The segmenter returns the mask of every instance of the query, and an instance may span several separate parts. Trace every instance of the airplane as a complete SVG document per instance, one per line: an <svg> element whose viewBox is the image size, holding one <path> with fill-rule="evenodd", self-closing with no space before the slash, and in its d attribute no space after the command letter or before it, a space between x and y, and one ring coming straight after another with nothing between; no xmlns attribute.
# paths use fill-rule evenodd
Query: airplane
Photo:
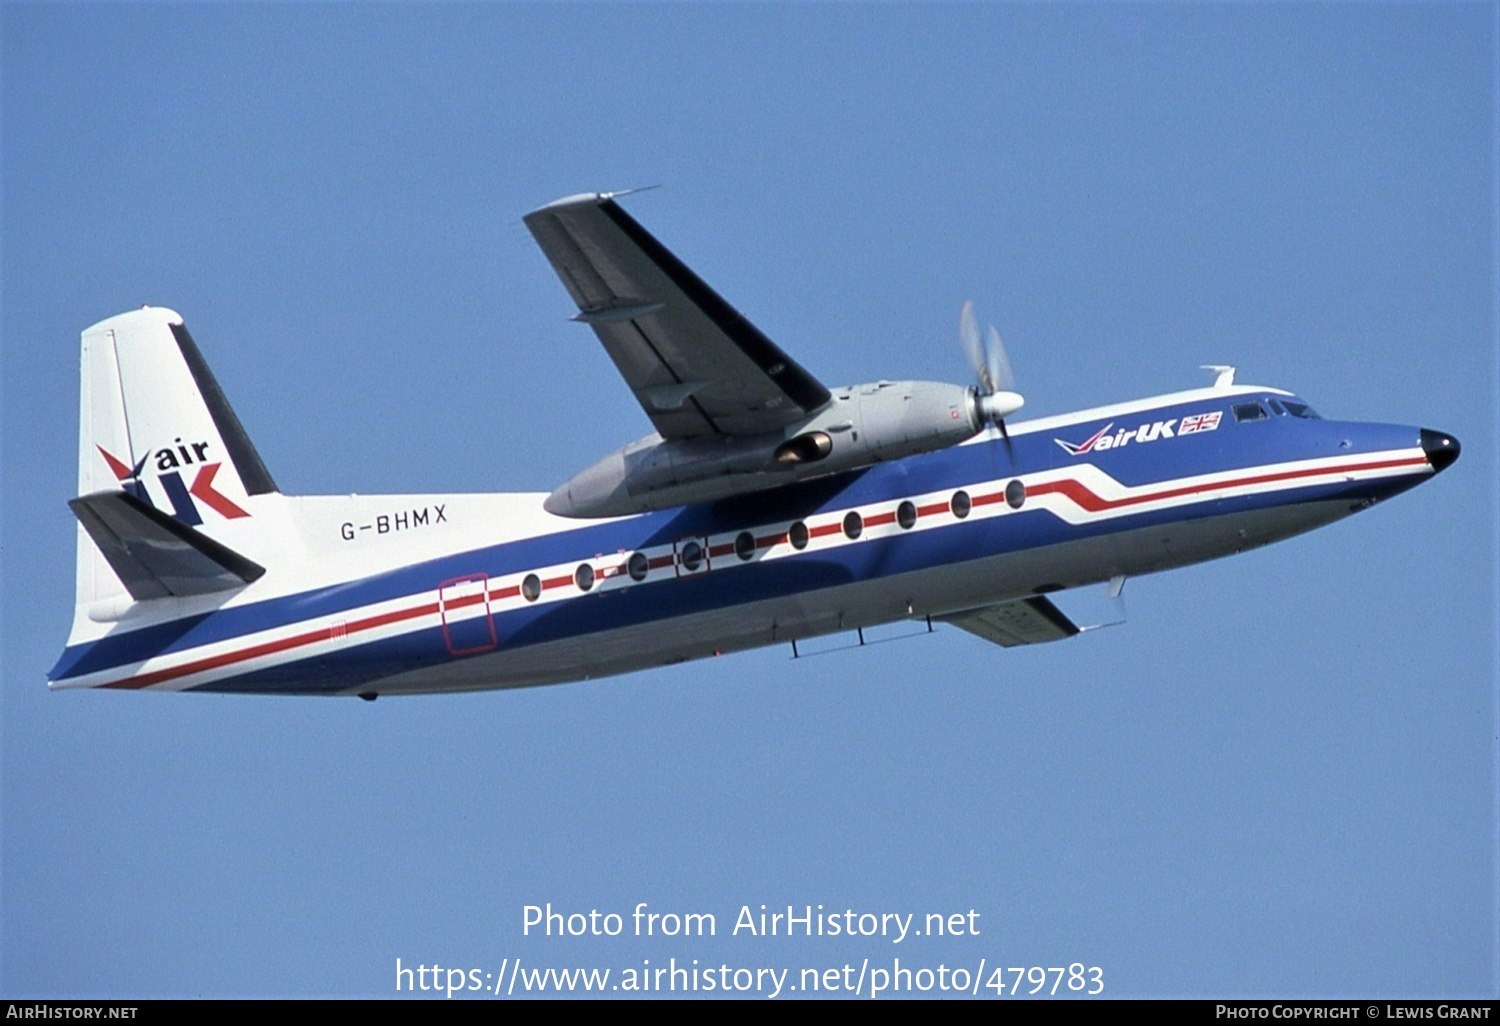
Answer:
<svg viewBox="0 0 1500 1026"><path fill-rule="evenodd" d="M1457 460L1461 446L1450 434L1415 427L1322 419L1305 400L1282 389L1236 384L1233 368L1216 367L1212 386L1027 421L997 332L982 337L969 305L959 321L977 385L892 380L830 389L772 342L624 210L614 192L560 198L523 219L578 309L573 319L592 328L656 430L581 471L551 493L283 496L178 314L151 306L105 319L82 332L76 604L70 637L48 680L52 688L377 696L506 688L579 681L779 644L894 624L950 624L1004 647L1064 640L1091 626L1063 611L1057 592L1102 584L1117 598L1126 579L1229 555L1334 522L1425 481Z"/></svg>

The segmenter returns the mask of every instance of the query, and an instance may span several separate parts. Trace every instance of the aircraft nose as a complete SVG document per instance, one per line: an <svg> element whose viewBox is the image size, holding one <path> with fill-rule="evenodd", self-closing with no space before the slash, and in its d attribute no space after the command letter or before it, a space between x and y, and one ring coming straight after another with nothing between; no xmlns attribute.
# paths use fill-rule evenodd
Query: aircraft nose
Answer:
<svg viewBox="0 0 1500 1026"><path fill-rule="evenodd" d="M1435 472L1440 472L1453 463L1459 456L1461 448L1459 442L1450 435L1426 429L1420 429L1420 444Z"/></svg>

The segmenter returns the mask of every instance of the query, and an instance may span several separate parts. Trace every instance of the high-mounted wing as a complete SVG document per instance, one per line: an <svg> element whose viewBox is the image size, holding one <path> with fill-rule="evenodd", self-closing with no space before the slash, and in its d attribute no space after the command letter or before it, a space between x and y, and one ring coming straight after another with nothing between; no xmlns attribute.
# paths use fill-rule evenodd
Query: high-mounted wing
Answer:
<svg viewBox="0 0 1500 1026"><path fill-rule="evenodd" d="M575 319L590 324L663 439L688 438L719 434L737 436L765 434L802 419L831 401L828 389L787 355L634 220L607 194L587 194L559 200L525 216L526 224L580 310Z"/></svg>

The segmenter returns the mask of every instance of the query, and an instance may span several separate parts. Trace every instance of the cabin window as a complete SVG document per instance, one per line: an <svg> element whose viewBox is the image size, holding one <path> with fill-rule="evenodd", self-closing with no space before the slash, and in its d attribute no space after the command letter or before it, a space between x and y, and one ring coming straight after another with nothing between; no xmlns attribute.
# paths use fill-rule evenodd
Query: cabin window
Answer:
<svg viewBox="0 0 1500 1026"><path fill-rule="evenodd" d="M756 550L756 541L754 535L748 531L742 531L736 537L734 544L735 552L738 558L743 561L748 561L754 557Z"/></svg>
<svg viewBox="0 0 1500 1026"><path fill-rule="evenodd" d="M520 591L523 597L529 602L534 602L540 597L542 590L542 584L540 578L535 574L528 574L523 580L520 586Z"/></svg>
<svg viewBox="0 0 1500 1026"><path fill-rule="evenodd" d="M591 565L586 563L579 565L574 574L574 581L579 590L586 592L592 588L595 580L595 573Z"/></svg>
<svg viewBox="0 0 1500 1026"><path fill-rule="evenodd" d="M959 490L952 496L950 507L952 514L959 519L967 518L971 510L972 504L969 494L965 491Z"/></svg>
<svg viewBox="0 0 1500 1026"><path fill-rule="evenodd" d="M916 506L910 501L903 501L898 507L896 515L898 523L902 529L910 529L915 525L918 515Z"/></svg>
<svg viewBox="0 0 1500 1026"><path fill-rule="evenodd" d="M1288 413L1296 417L1307 419L1323 419L1311 407L1303 403L1290 401L1286 401L1284 405Z"/></svg>
<svg viewBox="0 0 1500 1026"><path fill-rule="evenodd" d="M680 559L682 567L689 572L697 571L703 563L703 548L697 541L687 541L680 550Z"/></svg>
<svg viewBox="0 0 1500 1026"><path fill-rule="evenodd" d="M1258 403L1244 403L1233 405L1232 409L1236 422L1246 422L1267 419L1268 415L1263 407Z"/></svg>
<svg viewBox="0 0 1500 1026"><path fill-rule="evenodd" d="M788 537L793 547L798 550L806 549L809 538L809 532L804 522L798 521L791 525L788 531Z"/></svg>
<svg viewBox="0 0 1500 1026"><path fill-rule="evenodd" d="M643 553L635 552L629 558L627 562L627 571L632 579L638 582L642 581L647 577L650 567L650 561Z"/></svg>
<svg viewBox="0 0 1500 1026"><path fill-rule="evenodd" d="M1004 492L1007 504L1014 509L1020 509L1025 502L1026 492L1024 484L1018 480L1013 479L1007 484Z"/></svg>
<svg viewBox="0 0 1500 1026"><path fill-rule="evenodd" d="M863 524L861 515L856 511L851 511L844 517L843 524L843 530L846 536L851 539L857 539L862 533Z"/></svg>

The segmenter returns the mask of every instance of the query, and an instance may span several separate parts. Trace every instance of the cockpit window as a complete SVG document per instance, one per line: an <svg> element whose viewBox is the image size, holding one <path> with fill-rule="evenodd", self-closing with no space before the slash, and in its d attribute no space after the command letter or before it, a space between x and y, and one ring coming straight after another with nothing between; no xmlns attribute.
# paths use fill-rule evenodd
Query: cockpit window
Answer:
<svg viewBox="0 0 1500 1026"><path fill-rule="evenodd" d="M1276 398L1270 398L1267 401L1273 413L1279 416L1284 415L1286 411Z"/></svg>
<svg viewBox="0 0 1500 1026"><path fill-rule="evenodd" d="M1305 403L1289 401L1284 401L1284 405L1289 413L1297 417L1305 419L1322 419L1318 413Z"/></svg>
<svg viewBox="0 0 1500 1026"><path fill-rule="evenodd" d="M1265 419L1269 416L1259 403L1243 403L1233 405L1232 409L1236 422L1244 422Z"/></svg>

